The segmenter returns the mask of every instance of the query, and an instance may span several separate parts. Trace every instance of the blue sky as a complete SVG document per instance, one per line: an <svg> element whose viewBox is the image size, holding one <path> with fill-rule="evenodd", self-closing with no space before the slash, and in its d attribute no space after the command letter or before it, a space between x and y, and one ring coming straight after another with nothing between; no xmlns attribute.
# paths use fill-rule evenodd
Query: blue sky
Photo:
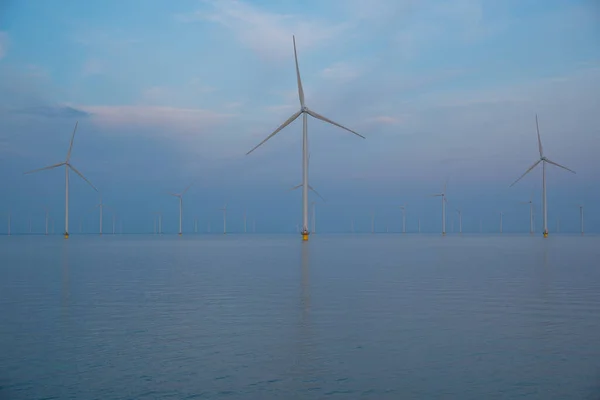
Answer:
<svg viewBox="0 0 600 400"><path fill-rule="evenodd" d="M415 230L419 217L424 231L439 231L441 213L439 200L425 196L439 191L448 178L448 210L463 209L465 230L479 230L479 218L487 231L497 230L498 212L505 211L505 231L527 231L528 207L520 204L533 194L538 211L541 207L541 170L536 171L512 188L507 188L536 158L535 112L539 115L543 144L548 157L577 171L576 176L553 167L548 170L550 229L561 219L561 231L578 230L578 203L586 205L586 230L600 232L600 212L593 207L600 199L600 45L600 7L595 0L443 0L425 0L231 1L70 1L48 2L8 0L0 6L0 230L6 232L6 212L12 212L13 231L26 231L30 216L39 232L43 226L43 206L49 206L59 232L64 220L64 175L60 169L24 176L24 171L63 161L75 120L80 120L71 162L99 188L106 203L112 206L126 231L152 231L152 212L163 211L165 231L177 231L178 201L165 193L179 191L196 181L184 199L185 230L190 231L197 216L203 231L210 222L213 231L222 223L218 208L228 202L230 230L241 230L244 209L262 232L293 232L300 219L300 193L287 190L301 181L301 121L297 121L250 156L243 155L298 109L291 34L296 34L300 66L308 107L367 136L366 141L315 120L309 120L311 183L328 201L317 205L318 225L322 231L348 231L353 217L357 229L368 230L370 213L375 211L378 230L401 228L399 204L407 203L408 230ZM74 174L71 178L71 231L97 230L96 194Z"/></svg>

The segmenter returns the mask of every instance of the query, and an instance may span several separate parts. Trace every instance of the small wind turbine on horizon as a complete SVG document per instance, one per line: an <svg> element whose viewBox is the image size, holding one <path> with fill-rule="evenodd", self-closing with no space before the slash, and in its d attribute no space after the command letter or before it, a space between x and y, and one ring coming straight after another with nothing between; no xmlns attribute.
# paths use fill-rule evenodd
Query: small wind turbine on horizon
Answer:
<svg viewBox="0 0 600 400"><path fill-rule="evenodd" d="M457 211L459 219L459 234L462 234L462 211L459 209L455 210Z"/></svg>
<svg viewBox="0 0 600 400"><path fill-rule="evenodd" d="M219 209L221 211L223 211L223 234L226 234L226 230L227 214L227 203L225 203L224 207Z"/></svg>
<svg viewBox="0 0 600 400"><path fill-rule="evenodd" d="M501 210L500 215L500 233L503 233L503 213Z"/></svg>
<svg viewBox="0 0 600 400"><path fill-rule="evenodd" d="M178 233L181 237L182 233L182 217L183 203L182 199L186 192L190 189L193 184L193 182L187 186L183 192L176 194L178 193L170 193L170 195L178 198L179 200L179 231Z"/></svg>
<svg viewBox="0 0 600 400"><path fill-rule="evenodd" d="M521 202L521 204L529 204L530 212L530 234L533 235L534 233L534 228L533 209L533 197L534 193L532 192L531 196L529 201L525 202Z"/></svg>
<svg viewBox="0 0 600 400"><path fill-rule="evenodd" d="M162 212L156 212L154 213L156 216L154 220L155 226L155 233L162 234ZM158 220L158 231L156 231L156 223Z"/></svg>
<svg viewBox="0 0 600 400"><path fill-rule="evenodd" d="M430 195L433 197L441 197L442 199L442 235L446 235L446 204L447 200L446 198L447 180L444 184L443 190L441 193Z"/></svg>
<svg viewBox="0 0 600 400"><path fill-rule="evenodd" d="M400 208L402 212L402 233L405 234L406 232L406 204L402 205L401 204Z"/></svg>
<svg viewBox="0 0 600 400"><path fill-rule="evenodd" d="M105 206L106 205L102 202L102 198L100 195L99 202L94 208L99 208L100 213L99 220L99 234L102 235L103 233L103 209Z"/></svg>
<svg viewBox="0 0 600 400"><path fill-rule="evenodd" d="M579 205L578 207L580 212L580 232L583 237L584 234L584 220L583 216L584 212L584 207L583 205Z"/></svg>
<svg viewBox="0 0 600 400"><path fill-rule="evenodd" d="M546 182L546 163L551 164L566 170L570 172L575 173L576 172L555 162L550 160L544 156L542 143L539 131L539 127L537 113L536 115L536 127L537 133L539 154L540 158L530 167L514 182L509 186L511 187L517 183L540 163L542 163L542 186L543 194L542 198L543 230L543 236L546 237L548 236L547 209Z"/></svg>
<svg viewBox="0 0 600 400"><path fill-rule="evenodd" d="M78 122L76 122L74 130L71 139L67 155L65 161L60 163L37 169L26 172L24 173L27 174L34 173L39 171L53 169L65 165L65 227L64 238L68 240L69 234L69 169L71 169L85 181L97 192L97 188L80 172L70 163L70 161L74 139L78 124Z"/></svg>
<svg viewBox="0 0 600 400"><path fill-rule="evenodd" d="M309 109L305 104L304 94L300 76L296 47L295 36L293 36L294 53L298 90L300 105L300 110L295 113L290 117L271 134L246 154L251 153L295 120L301 115L303 116L303 124L302 169L303 173L302 184L302 211L303 219L301 232L303 240L308 240L309 235L308 222L308 194L309 188L308 165L308 146L307 119L308 115L343 129L356 135L364 139L365 137Z"/></svg>

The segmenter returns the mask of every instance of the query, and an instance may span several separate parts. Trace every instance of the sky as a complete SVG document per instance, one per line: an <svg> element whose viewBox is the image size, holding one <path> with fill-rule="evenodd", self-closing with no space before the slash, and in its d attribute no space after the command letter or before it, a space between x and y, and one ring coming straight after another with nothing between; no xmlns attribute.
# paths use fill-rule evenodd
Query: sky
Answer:
<svg viewBox="0 0 600 400"><path fill-rule="evenodd" d="M441 200L427 195L440 192L447 180L448 231L458 230L457 209L462 209L464 232L498 231L500 211L504 213L504 232L528 232L530 197L534 201L536 228L541 233L541 167L512 187L508 186L539 158L535 122L537 113L545 156L576 171L576 175L549 165L547 170L549 231L574 232L579 230L579 205L584 205L586 232L600 232L600 157L600 3L594 0L308 0L301 2L289 0L74 1L2 0L0 10L0 233L6 233L8 212L13 233L33 231L42 232L46 206L58 232L64 229L64 170L54 169L25 176L23 172L64 161L74 125L78 121L71 162L100 190L98 194L73 172L70 176L70 232L97 232L99 194L106 205L104 226L111 230L112 212L124 232L152 232L155 212L163 212L163 231L178 231L178 200L171 195L194 183L184 197L184 232L193 232L196 217L201 232L222 230L222 207L227 204L228 232L242 232L244 211L258 232L294 233L301 220L301 190L289 191L301 182L301 118L248 156L244 155L299 108L291 36L295 35L306 102L309 108L366 136L366 140L309 117L310 183L326 200L313 196L318 232L345 232L370 230L372 214L377 232L401 230L401 204L406 204L407 230L416 232L419 218L423 232L441 231Z"/></svg>

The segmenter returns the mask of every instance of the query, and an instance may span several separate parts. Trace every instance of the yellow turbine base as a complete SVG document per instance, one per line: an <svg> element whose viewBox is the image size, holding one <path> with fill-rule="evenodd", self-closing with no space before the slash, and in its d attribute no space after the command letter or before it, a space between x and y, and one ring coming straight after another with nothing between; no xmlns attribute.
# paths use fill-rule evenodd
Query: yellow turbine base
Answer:
<svg viewBox="0 0 600 400"><path fill-rule="evenodd" d="M178 233L179 236L183 236L182 235L181 231L180 233Z"/></svg>
<svg viewBox="0 0 600 400"><path fill-rule="evenodd" d="M446 234L446 232L442 232L442 235L445 236Z"/></svg>
<svg viewBox="0 0 600 400"><path fill-rule="evenodd" d="M64 234L64 239L68 239L69 238L69 234L70 233L66 232Z"/></svg>
<svg viewBox="0 0 600 400"><path fill-rule="evenodd" d="M548 233L546 232L544 232L543 235L544 238L547 238L548 237Z"/></svg>
<svg viewBox="0 0 600 400"><path fill-rule="evenodd" d="M308 241L309 235L307 234L302 234L302 240L304 241Z"/></svg>

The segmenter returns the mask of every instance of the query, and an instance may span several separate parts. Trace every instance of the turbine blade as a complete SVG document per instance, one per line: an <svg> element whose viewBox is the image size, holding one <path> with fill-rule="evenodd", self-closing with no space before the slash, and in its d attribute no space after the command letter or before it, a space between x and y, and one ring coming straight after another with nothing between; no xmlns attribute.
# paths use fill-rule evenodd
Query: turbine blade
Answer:
<svg viewBox="0 0 600 400"><path fill-rule="evenodd" d="M98 192L98 190L85 176L74 167L70 164L65 164L70 168L83 179L96 191Z"/></svg>
<svg viewBox="0 0 600 400"><path fill-rule="evenodd" d="M541 159L537 161L530 167L515 181L508 187L511 187L513 186L526 175L538 165L542 160Z"/></svg>
<svg viewBox="0 0 600 400"><path fill-rule="evenodd" d="M245 154L248 155L274 136L280 131L294 121L302 112L301 110L295 113L289 118L272 133L266 138L251 150Z"/></svg>
<svg viewBox="0 0 600 400"><path fill-rule="evenodd" d="M327 201L313 188L313 187L309 185L309 190L313 191L313 192L325 202Z"/></svg>
<svg viewBox="0 0 600 400"><path fill-rule="evenodd" d="M305 102L304 98L304 94L300 76L299 68L298 63L297 52L296 47L295 36L293 36L294 54L295 58L295 62L297 77L298 92L299 96L300 103L302 108L304 108Z"/></svg>
<svg viewBox="0 0 600 400"><path fill-rule="evenodd" d="M538 141L539 150L540 158L543 157L543 149L540 135L539 130L538 117L536 113L536 126Z"/></svg>
<svg viewBox="0 0 600 400"><path fill-rule="evenodd" d="M75 125L75 126L70 143L68 152L66 160L66 162L69 162L71 155L73 144L74 138L78 125L78 120Z"/></svg>
<svg viewBox="0 0 600 400"><path fill-rule="evenodd" d="M182 197L191 187L194 183L194 181L191 183L189 184L191 185L187 185L189 186L185 188L185 190L181 193Z"/></svg>
<svg viewBox="0 0 600 400"><path fill-rule="evenodd" d="M33 170L25 172L24 174L29 174L37 172L44 170L52 169L66 164L65 162L63 162L49 166Z"/></svg>
<svg viewBox="0 0 600 400"><path fill-rule="evenodd" d="M333 121L311 110L307 110L308 114L312 116L325 122L327 122L331 124L341 128L358 136L364 139L366 138L360 134Z"/></svg>
<svg viewBox="0 0 600 400"><path fill-rule="evenodd" d="M547 162L551 164L566 170L575 174L576 172L566 167L559 164L548 159L546 159L546 163Z"/></svg>
<svg viewBox="0 0 600 400"><path fill-rule="evenodd" d="M432 197L439 197L444 195L442 194L433 194L428 196Z"/></svg>
<svg viewBox="0 0 600 400"><path fill-rule="evenodd" d="M303 184L298 184L300 185L295 186L290 189L290 191L295 190L303 186L301 185Z"/></svg>

